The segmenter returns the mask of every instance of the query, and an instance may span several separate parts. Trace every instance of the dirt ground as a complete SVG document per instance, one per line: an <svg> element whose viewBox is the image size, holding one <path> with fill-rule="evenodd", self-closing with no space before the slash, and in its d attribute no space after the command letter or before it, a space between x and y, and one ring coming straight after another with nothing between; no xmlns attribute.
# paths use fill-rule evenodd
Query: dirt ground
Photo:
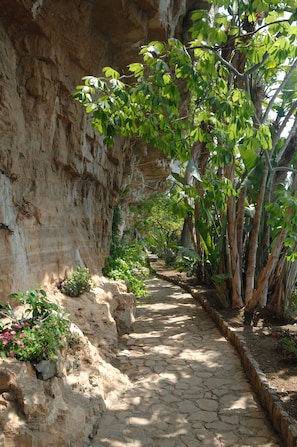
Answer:
<svg viewBox="0 0 297 447"><path fill-rule="evenodd" d="M291 417L297 421L297 362L285 357L278 341L278 335L288 330L293 336L297 338L297 319L289 322L278 320L268 312L263 310L257 313L251 326L243 326L243 310L237 310L223 309L216 295L215 290L208 290L208 292L203 294L209 302L222 316L225 321L244 336L247 345L253 357L258 363L261 369L265 374L270 385L277 393L282 403L283 408ZM205 293L205 287L201 288L196 282L195 278L185 276L185 274L176 272L165 267L160 263L155 263L152 266L154 270L176 283L182 286L189 285L192 289L203 290Z"/></svg>

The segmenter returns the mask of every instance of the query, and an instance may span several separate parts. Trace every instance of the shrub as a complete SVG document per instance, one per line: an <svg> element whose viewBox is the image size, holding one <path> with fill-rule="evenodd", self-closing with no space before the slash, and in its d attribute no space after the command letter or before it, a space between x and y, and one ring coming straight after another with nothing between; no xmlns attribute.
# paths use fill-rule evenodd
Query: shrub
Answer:
<svg viewBox="0 0 297 447"><path fill-rule="evenodd" d="M144 283L145 278L148 276L148 268L142 248L141 244L133 243L124 243L126 242L116 240L111 247L111 252L106 265L103 270L103 274L114 280L124 280L127 286L128 291L133 293L138 297L142 297L148 295Z"/></svg>
<svg viewBox="0 0 297 447"><path fill-rule="evenodd" d="M91 276L87 268L82 268L78 266L76 270L64 280L60 283L57 286L63 294L73 297L76 297L85 292L89 292L94 285L92 281Z"/></svg>
<svg viewBox="0 0 297 447"><path fill-rule="evenodd" d="M179 251L179 259L177 263L177 270L182 272L186 272L187 276L195 276L197 272L197 268L200 262L201 262L201 258L194 249L185 248L180 246Z"/></svg>
<svg viewBox="0 0 297 447"><path fill-rule="evenodd" d="M285 360L295 363L297 363L297 335L295 334L291 334L289 330L279 333L275 333L274 336L277 340L278 344L280 347Z"/></svg>
<svg viewBox="0 0 297 447"><path fill-rule="evenodd" d="M0 312L1 317L9 320L5 323L0 323L0 357L12 357L22 361L29 361L33 363L37 363L42 360L53 360L55 363L58 359L61 348L66 344L70 323L67 316L59 306L47 300L45 291L41 289L35 289L30 291L11 294L10 297L15 299L24 305L24 310L21 316L17 316L9 304L3 305Z"/></svg>

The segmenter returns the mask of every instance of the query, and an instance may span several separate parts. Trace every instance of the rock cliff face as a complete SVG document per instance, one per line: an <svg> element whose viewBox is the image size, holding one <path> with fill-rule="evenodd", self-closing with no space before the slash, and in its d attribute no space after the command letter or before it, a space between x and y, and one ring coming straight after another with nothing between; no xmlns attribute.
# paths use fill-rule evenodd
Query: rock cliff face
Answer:
<svg viewBox="0 0 297 447"><path fill-rule="evenodd" d="M168 173L169 162L156 150L148 155L146 148L119 139L114 149L109 150L104 146L100 137L94 133L83 110L70 96L85 74L100 75L101 67L111 65L120 69L137 57L139 46L153 39L164 39L173 34L181 34L182 22L187 10L200 2L181 0L81 0L55 2L48 0L0 0L0 188L1 192L0 211L0 288L2 295L14 290L32 287L37 283L52 284L63 277L66 270L85 264L93 274L99 274L109 249L113 208L117 202L119 192L128 184L139 188L139 195L151 179L154 184L164 181Z"/></svg>

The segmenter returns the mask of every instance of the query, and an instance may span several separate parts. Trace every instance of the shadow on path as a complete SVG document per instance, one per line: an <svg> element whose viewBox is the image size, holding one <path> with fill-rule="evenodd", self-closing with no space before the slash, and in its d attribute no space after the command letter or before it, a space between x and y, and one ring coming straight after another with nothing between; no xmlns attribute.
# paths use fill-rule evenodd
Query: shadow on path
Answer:
<svg viewBox="0 0 297 447"><path fill-rule="evenodd" d="M150 293L150 298L137 307L137 319L133 332L122 341L116 361L118 368L130 378L131 385L117 402L107 402L108 408L100 421L100 427L93 441L93 447L195 447L199 446L218 447L278 447L282 445L252 391L243 371L237 354L233 348L220 333L213 322L203 309L193 300L192 296L176 286L155 278L147 282Z"/></svg>

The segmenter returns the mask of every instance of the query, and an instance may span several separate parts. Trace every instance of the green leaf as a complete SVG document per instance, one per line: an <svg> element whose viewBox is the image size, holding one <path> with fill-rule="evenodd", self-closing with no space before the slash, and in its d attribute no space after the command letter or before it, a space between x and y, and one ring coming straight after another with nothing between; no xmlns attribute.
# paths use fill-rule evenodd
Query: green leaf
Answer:
<svg viewBox="0 0 297 447"><path fill-rule="evenodd" d="M207 256L208 256L213 252L215 247L214 246L209 229L207 225L202 221L200 220L196 220L195 224L197 229L199 232L202 239L205 251Z"/></svg>
<svg viewBox="0 0 297 447"><path fill-rule="evenodd" d="M212 275L211 279L215 282L219 282L224 281L230 278L231 278L231 274L230 273L226 273L224 274L218 274Z"/></svg>
<svg viewBox="0 0 297 447"><path fill-rule="evenodd" d="M103 72L107 78L115 79L119 79L120 75L116 70L112 68L107 66L102 69Z"/></svg>
<svg viewBox="0 0 297 447"><path fill-rule="evenodd" d="M128 65L129 70L134 73L135 77L143 76L144 72L144 65L140 63L132 63Z"/></svg>
<svg viewBox="0 0 297 447"><path fill-rule="evenodd" d="M172 177L176 180L177 180L177 182L183 185L186 185L187 183L184 177L177 173L173 173L175 172L171 173Z"/></svg>
<svg viewBox="0 0 297 447"><path fill-rule="evenodd" d="M240 154L242 158L244 164L247 171L248 172L250 172L255 166L258 160L258 156L256 152L252 149L248 147L249 148L244 147L240 147Z"/></svg>

